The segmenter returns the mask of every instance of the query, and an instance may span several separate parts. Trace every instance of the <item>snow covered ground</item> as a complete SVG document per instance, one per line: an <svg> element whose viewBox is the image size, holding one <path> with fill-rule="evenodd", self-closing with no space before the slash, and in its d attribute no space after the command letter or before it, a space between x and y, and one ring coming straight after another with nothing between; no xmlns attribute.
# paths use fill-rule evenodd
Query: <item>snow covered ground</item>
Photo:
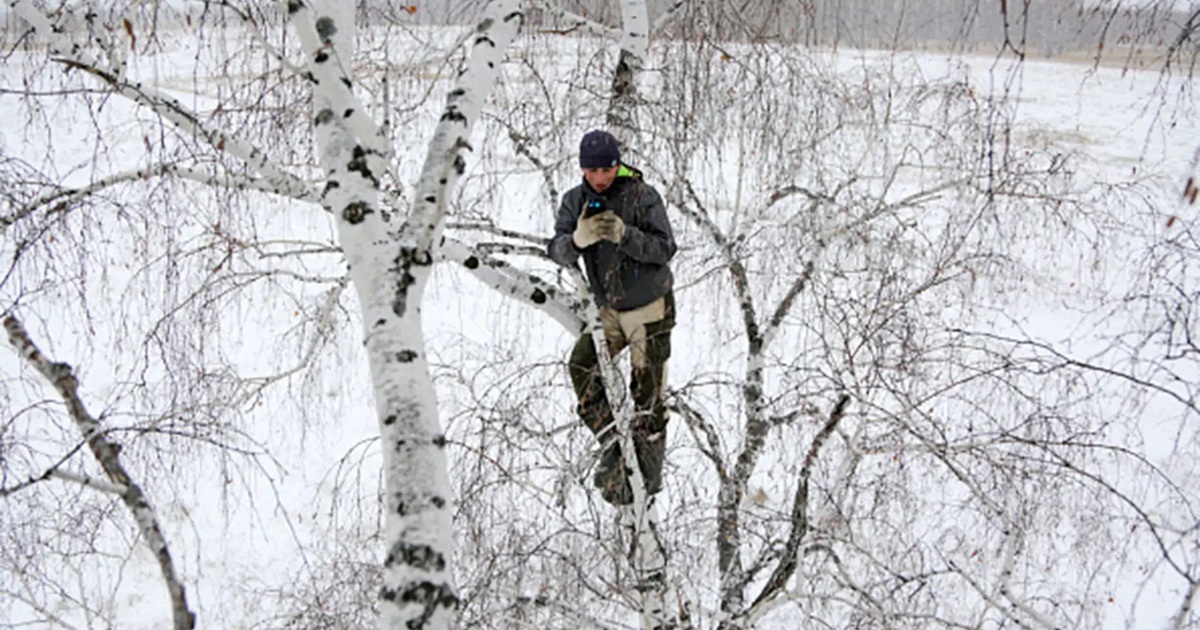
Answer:
<svg viewBox="0 0 1200 630"><path fill-rule="evenodd" d="M382 553L373 543L379 527L376 434L353 300L334 280L343 272L336 251L283 258L279 252L334 247L334 229L320 209L261 196L245 200L191 185L160 193L152 186L103 193L118 202L135 193L156 212L133 216L106 204L79 220L91 237L68 245L86 253L89 268L64 272L56 259L16 265L0 283L0 311L18 313L51 358L74 365L91 411L119 427L153 427L148 438L137 429L114 436L128 441L180 561L202 628L280 628L297 595L334 613L373 597L370 568ZM1200 137L1195 111L1174 109L1174 91L1155 73L1028 60L1018 68L989 57L902 56L842 49L830 57L845 73L897 63L892 72L963 78L979 100L1005 97L1016 121L1012 146L1060 151L1077 172L1072 193L1102 203L1141 203L1095 209L1103 218L1078 228L1101 241L1048 242L1024 252L1030 268L1062 272L1009 280L1009 310L964 323L998 335L1020 335L1086 355L1136 325L1108 302L1136 279L1129 257L1146 245L1121 228L1106 236L1104 226L1152 221L1142 234L1166 233L1170 214L1193 226L1197 216L1173 205ZM82 627L163 628L169 613L151 556L132 537L117 502L52 479L0 502L0 544L5 568L25 567L0 577L0 625L11 627L52 616ZM445 424L456 445L458 479L482 460L472 441L481 422L504 423L506 410L536 409L548 434L546 462L572 460L587 444L586 435L560 439L571 418L569 387L560 362L571 339L542 314L493 294L460 270L439 271L424 310ZM94 95L40 100L32 115L17 89L28 57L18 52L0 70L0 159L22 161L68 185L82 186L98 175L148 166L158 145L146 135L175 133L121 99ZM0 353L0 446L7 445L5 488L38 474L75 444L72 428L58 414L50 393L7 346ZM255 265L284 272L249 302L197 301L186 306L204 327L200 336L167 324L156 330L157 304L183 298L171 279L204 271L224 220L231 235L250 230L265 244L253 253ZM464 181L464 211L499 217L504 228L549 236L555 207L545 199L541 178L508 149L481 145ZM679 269L682 308L671 372L672 384L700 381L737 353L722 354L738 343L730 305L707 294L698 266ZM1130 441L1196 505L1192 443L1197 417L1161 400L1136 409L1145 416L1109 430L1130 432ZM1108 628L1163 627L1187 589L1148 554L1147 564L1115 579L1110 601L1085 602ZM550 463L521 471L482 506L477 496L463 498L468 510L514 510L501 518L522 523L556 522L552 483L563 475ZM211 108L227 87L206 85L204 75L225 69L198 66L187 42L174 51L138 58L131 69L200 110ZM323 326L333 330L311 365L232 407L236 380L288 370L309 354L303 339ZM709 541L683 539L679 559L708 555L702 565L671 567L710 602L715 583ZM407 119L400 170L412 177L432 125L428 115ZM665 509L681 521L712 509L680 507L698 499L668 480ZM573 184L574 135L565 132L557 147L559 192ZM601 529L610 518L574 487L569 512ZM670 475L687 477L699 458L681 429L671 437L679 458ZM190 391L178 371L224 370L232 364L239 372L212 380L208 391ZM468 546L511 546L510 530L457 532ZM7 230L0 247L6 267L24 244L17 231ZM576 67L574 43L543 67L569 73ZM540 86L513 81L500 88L513 101ZM195 414L157 417L166 400ZM49 588L41 572L62 574L63 593ZM298 102L294 130L303 134L309 115ZM684 244L699 240L673 210ZM1040 577L1031 576L1020 590L1035 600ZM489 381L498 373L518 372L529 365L528 377ZM585 116L566 127L581 132L599 119ZM532 56L555 46L541 39L526 46ZM528 588L566 577L533 574ZM1119 471L1114 478L1138 485L1141 473ZM479 400L498 410L493 418L478 418ZM773 619L782 628L798 622L783 611ZM178 255L160 259L154 252L181 244ZM94 116L80 101L106 99ZM1084 540L1085 534L1064 523L1064 536ZM530 497L512 486L543 484ZM1110 185L1132 195L1101 194ZM369 626L369 610L359 610L358 620ZM965 310L949 303L946 318ZM685 250L680 264L700 260ZM1047 576L1074 568L1049 566ZM96 471L89 462L69 468Z"/></svg>

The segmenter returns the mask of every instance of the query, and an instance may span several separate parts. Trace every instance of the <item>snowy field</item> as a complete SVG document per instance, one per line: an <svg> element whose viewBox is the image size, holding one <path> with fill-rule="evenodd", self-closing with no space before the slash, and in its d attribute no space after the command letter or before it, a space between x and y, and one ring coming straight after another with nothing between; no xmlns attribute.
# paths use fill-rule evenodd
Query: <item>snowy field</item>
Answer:
<svg viewBox="0 0 1200 630"><path fill-rule="evenodd" d="M900 390L919 400L955 377L956 363L914 365L880 398L860 376L891 360L887 350L860 364L822 355L839 325L876 325L847 310L835 318L830 302L873 287L856 283L853 265L871 259L902 275L919 269L893 250L872 259L876 241L847 245L838 230L817 251L803 203L762 204L783 179L828 192L860 172L868 183L847 185L855 199L901 199L948 178L930 137L949 132L936 98L894 115L909 121L896 154L870 146L893 132L856 126L854 112L875 104L846 102L845 126L829 133L862 161L837 164L845 178L822 180L788 164L758 165L757 142L778 129L808 124L788 112L809 108L811 93L763 92L762 117L731 113L726 128L695 128L707 148L680 158L655 134L631 161L665 192L674 173L691 173L722 230L748 235L745 256L766 302L815 250L818 278L781 329L766 378L780 405L830 407L835 380L854 393L853 419L819 475L823 538L864 552L845 567L874 561L927 586L906 593L926 611L978 628L1006 627L1001 583L1031 608L1011 613L1033 628L1041 618L1066 627L1165 628L1187 597L1188 585L1167 565L1178 562L1198 581L1195 524L1199 498L1196 403L1179 403L1200 379L1194 358L1160 382L1152 345L1133 334L1157 326L1156 313L1128 308L1127 292L1146 281L1143 261L1155 242L1196 226L1175 200L1200 134L1199 116L1174 101L1181 88L1154 72L985 57L911 56L843 49L805 57L821 75L878 94L934 82L958 87L964 115L986 116L992 103L1013 125L995 144L1047 175L1044 189L1018 188L1011 196L1067 199L1059 216L981 215L1011 247L993 263L967 268L893 316L916 330L904 343L936 345L950 329L1027 341L1009 346L1013 363L1032 342L1135 378L1038 380L1036 368L1025 375L1051 440L1059 417L1086 418L1086 438L1107 445L1082 459L1115 493L1072 481L1015 495L955 483L952 466L938 468L904 446L927 420L967 452L969 415L1000 417L986 385L908 408ZM329 217L314 204L153 179L104 190L86 209L58 217L51 211L4 228L0 312L18 314L49 357L75 366L84 400L114 431L166 526L202 628L368 627L379 558L379 451L358 319ZM588 452L591 438L575 426L563 360L573 337L543 313L502 297L456 267L440 266L422 310L459 497L460 580L470 618L492 614L496 627L631 627L636 617L610 593L582 586L584 575L620 581L622 562L610 512L568 469ZM0 627L149 628L167 627L168 605L154 565L117 500L75 484L53 478L0 499ZM520 42L481 126L451 221L470 243L491 238L460 225L490 218L501 229L550 236L556 206L542 173L512 147L510 130L538 124L542 99L570 101L535 144L559 194L575 183L575 139L602 120L603 99L579 97L580 86L604 76L589 60L610 44L536 37ZM28 85L24 72L41 62L37 50L13 52L0 69L0 154L8 174L39 172L61 185L79 187L111 174L187 158L199 143L119 97L86 92L47 96L63 72L53 64ZM704 232L674 204L680 313L670 368L671 385L718 417L721 442L731 453L740 440L736 388L746 357L738 307ZM275 156L289 171L313 178L308 102L257 76L256 60L223 66L176 34L130 61L129 71L238 135L257 140L260 125L276 125ZM673 574L703 627L717 626L716 484L694 432L675 419L663 499ZM39 475L79 443L54 394L5 343L0 353L0 443L5 489ZM779 532L814 425L807 420L780 429L747 490L747 538ZM411 188L451 70L425 61L404 70L393 88L414 106L396 121L396 170ZM792 598L769 612L762 627L852 627L857 608L837 604L839 588L817 572L794 580ZM896 220L946 227L978 197L941 189ZM969 504L988 495L1031 534L1019 543ZM650 72L645 88L660 108L675 97L666 78ZM984 585L940 584L939 569L964 565ZM216 105L248 101L284 115L225 114ZM220 51L259 50L237 36L214 38ZM81 451L65 469L96 475L96 465ZM555 278L551 264L525 259L522 268ZM1148 537L1138 510L1170 535ZM0 205L5 218L21 207L15 194ZM1164 385L1155 392L1129 385L1139 379ZM910 424L887 424L907 412L921 417ZM929 250L949 241L927 231ZM253 89L225 80L241 71ZM1195 277L1179 276L1178 286L1194 291ZM523 609L541 596L557 603ZM196 167L221 171L214 159Z"/></svg>

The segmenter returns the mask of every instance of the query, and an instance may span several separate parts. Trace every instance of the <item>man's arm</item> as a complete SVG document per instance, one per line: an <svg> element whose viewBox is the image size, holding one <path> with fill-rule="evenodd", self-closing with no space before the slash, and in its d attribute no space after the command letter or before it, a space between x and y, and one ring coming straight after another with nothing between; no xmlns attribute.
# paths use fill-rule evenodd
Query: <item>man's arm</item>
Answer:
<svg viewBox="0 0 1200 630"><path fill-rule="evenodd" d="M676 252L677 248L662 198L653 187L645 184L641 201L643 206L641 214L644 218L639 225L626 224L624 236L620 244L620 251L630 257L640 262L663 265L667 264Z"/></svg>
<svg viewBox="0 0 1200 630"><path fill-rule="evenodd" d="M577 196L568 191L563 197L557 215L555 226L555 233L549 243L547 251L550 258L563 266L575 267L580 254L572 240L572 236L578 221L578 215L580 210Z"/></svg>

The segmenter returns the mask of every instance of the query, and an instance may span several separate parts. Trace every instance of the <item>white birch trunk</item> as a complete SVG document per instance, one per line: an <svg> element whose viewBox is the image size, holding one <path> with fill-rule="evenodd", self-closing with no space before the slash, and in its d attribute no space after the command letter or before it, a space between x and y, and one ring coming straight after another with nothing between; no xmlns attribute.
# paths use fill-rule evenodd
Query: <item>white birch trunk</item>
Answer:
<svg viewBox="0 0 1200 630"><path fill-rule="evenodd" d="M634 120L634 113L638 93L637 84L643 64L648 52L649 32L649 14L645 0L622 0L621 7L623 24L618 62L613 77L610 103L607 114L606 124L623 145L628 146L634 138L637 127Z"/></svg>
<svg viewBox="0 0 1200 630"><path fill-rule="evenodd" d="M582 273L576 268L572 273L579 289L580 300L584 303L592 341L595 347L605 392L614 418L616 439L620 446L626 474L633 496L633 503L619 509L624 526L631 531L631 548L628 557L636 579L634 587L638 594L643 626L648 629L663 630L687 627L687 615L675 590L670 588L667 578L667 555L659 534L659 519L654 496L647 492L632 431L635 411L624 380L617 365L616 357L610 356L601 318Z"/></svg>
<svg viewBox="0 0 1200 630"><path fill-rule="evenodd" d="M648 495L641 470L632 430L635 413L614 358L608 356L607 346L598 312L590 298L582 275L576 272L582 298L587 307L593 341L604 381L604 387L611 407L633 497L633 504L621 510L622 519L631 532L632 544L629 559L636 578L644 627L652 629L689 627L688 614L677 593L668 583L666 550L658 533L659 519L653 495ZM636 135L634 116L637 93L636 82L648 50L650 23L646 0L621 0L622 26L618 64L614 72L606 124L625 148L629 148Z"/></svg>
<svg viewBox="0 0 1200 630"><path fill-rule="evenodd" d="M304 14L313 8L293 0L286 5L309 54L309 64L318 82L315 92L315 121L321 164L328 176L323 203L337 217L338 233L362 310L364 337L373 383L384 462L386 554L380 600L379 628L445 629L455 626L459 596L453 580L452 490L435 392L428 370L421 319L421 303L451 189L464 170L471 129L494 82L505 50L516 36L522 19L516 0L492 1L477 29L475 44L467 67L452 92L432 138L410 217L398 231L379 201L379 176L383 161L374 126L360 119L350 79L341 69L348 68L353 54L349 6L340 17L332 12Z"/></svg>

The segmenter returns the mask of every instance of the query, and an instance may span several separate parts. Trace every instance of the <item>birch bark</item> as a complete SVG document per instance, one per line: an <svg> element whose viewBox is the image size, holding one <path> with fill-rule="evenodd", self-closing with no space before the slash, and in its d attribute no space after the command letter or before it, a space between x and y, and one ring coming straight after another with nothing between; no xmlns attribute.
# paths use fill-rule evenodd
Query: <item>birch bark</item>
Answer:
<svg viewBox="0 0 1200 630"><path fill-rule="evenodd" d="M421 318L421 299L429 278L450 192L464 169L471 131L497 75L505 50L517 35L522 19L516 0L497 0L490 4L476 29L474 46L466 68L449 97L430 144L411 215L401 224L380 204L379 181L384 162L376 128L361 116L362 108L354 96L352 79L345 71L353 54L352 9L332 3L287 2L287 11L304 44L314 80L315 127L321 165L327 174L323 204L336 218L339 237L360 304L384 459L386 557L379 606L381 628L450 628L455 625L460 598L453 577L452 492L435 392L428 368Z"/></svg>

